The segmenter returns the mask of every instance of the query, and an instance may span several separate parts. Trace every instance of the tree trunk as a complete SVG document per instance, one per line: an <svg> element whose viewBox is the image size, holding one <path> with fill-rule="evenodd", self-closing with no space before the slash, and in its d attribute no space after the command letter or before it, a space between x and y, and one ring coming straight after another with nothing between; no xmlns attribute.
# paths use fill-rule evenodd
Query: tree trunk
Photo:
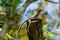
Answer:
<svg viewBox="0 0 60 40"><path fill-rule="evenodd" d="M30 40L44 40L42 27L42 20L38 18L33 18L35 19L30 19L30 23L28 20L27 23L27 32L29 39Z"/></svg>

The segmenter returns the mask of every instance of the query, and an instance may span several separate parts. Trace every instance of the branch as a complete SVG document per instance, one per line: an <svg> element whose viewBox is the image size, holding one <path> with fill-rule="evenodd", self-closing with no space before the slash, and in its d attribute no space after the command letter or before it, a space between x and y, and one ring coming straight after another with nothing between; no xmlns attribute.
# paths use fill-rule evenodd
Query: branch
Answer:
<svg viewBox="0 0 60 40"><path fill-rule="evenodd" d="M21 10L20 11L21 15L20 18L22 17L22 13L23 15L26 9L32 2L37 1L35 0L27 0L24 4ZM28 18L24 21L23 20L22 24L20 25L20 22L19 21L18 26L19 24L20 26L19 29L17 30L20 30L20 28L25 22L26 21L30 18Z"/></svg>
<svg viewBox="0 0 60 40"><path fill-rule="evenodd" d="M42 9L39 8L41 7L37 8L38 9L34 11L37 11L34 15L27 18L21 23L19 21L20 28L19 26L18 32L20 30L22 26L25 22L30 20L31 19L35 18L36 17L41 13Z"/></svg>
<svg viewBox="0 0 60 40"><path fill-rule="evenodd" d="M37 1L35 0L27 0L23 5L20 11L21 15L20 17L22 17L22 13L23 15L26 9L32 2Z"/></svg>
<svg viewBox="0 0 60 40"><path fill-rule="evenodd" d="M60 2L55 2L48 0L46 1L56 4L60 4Z"/></svg>
<svg viewBox="0 0 60 40"><path fill-rule="evenodd" d="M0 31L0 40L3 40L5 34L6 34L8 27L8 25L6 21L3 26L2 31Z"/></svg>

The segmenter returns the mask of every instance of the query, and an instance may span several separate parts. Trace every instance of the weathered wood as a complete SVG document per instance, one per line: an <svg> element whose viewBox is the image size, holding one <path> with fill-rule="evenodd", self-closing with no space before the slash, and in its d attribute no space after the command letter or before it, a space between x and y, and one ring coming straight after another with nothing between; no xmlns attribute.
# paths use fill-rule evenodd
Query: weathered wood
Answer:
<svg viewBox="0 0 60 40"><path fill-rule="evenodd" d="M33 18L35 19L30 19L30 23L28 20L27 23L27 32L29 39L30 40L44 40L42 27L42 20L38 18ZM36 21L34 22L31 21Z"/></svg>

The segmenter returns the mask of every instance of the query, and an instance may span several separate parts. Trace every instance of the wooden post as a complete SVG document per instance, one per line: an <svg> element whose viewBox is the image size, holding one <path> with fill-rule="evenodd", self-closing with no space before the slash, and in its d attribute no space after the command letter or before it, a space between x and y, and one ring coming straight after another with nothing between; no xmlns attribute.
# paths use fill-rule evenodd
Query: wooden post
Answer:
<svg viewBox="0 0 60 40"><path fill-rule="evenodd" d="M33 18L35 19L30 19L30 21L27 21L27 32L29 39L30 40L44 40L43 32L42 27L42 20L38 18Z"/></svg>

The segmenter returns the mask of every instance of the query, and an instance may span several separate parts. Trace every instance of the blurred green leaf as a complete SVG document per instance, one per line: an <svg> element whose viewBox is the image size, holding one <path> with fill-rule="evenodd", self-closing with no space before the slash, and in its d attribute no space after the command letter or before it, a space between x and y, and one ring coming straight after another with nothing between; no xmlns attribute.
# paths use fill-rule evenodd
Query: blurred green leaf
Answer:
<svg viewBox="0 0 60 40"><path fill-rule="evenodd" d="M0 24L3 23L5 22L2 20L0 20Z"/></svg>
<svg viewBox="0 0 60 40"><path fill-rule="evenodd" d="M6 13L0 12L0 15L6 15Z"/></svg>

